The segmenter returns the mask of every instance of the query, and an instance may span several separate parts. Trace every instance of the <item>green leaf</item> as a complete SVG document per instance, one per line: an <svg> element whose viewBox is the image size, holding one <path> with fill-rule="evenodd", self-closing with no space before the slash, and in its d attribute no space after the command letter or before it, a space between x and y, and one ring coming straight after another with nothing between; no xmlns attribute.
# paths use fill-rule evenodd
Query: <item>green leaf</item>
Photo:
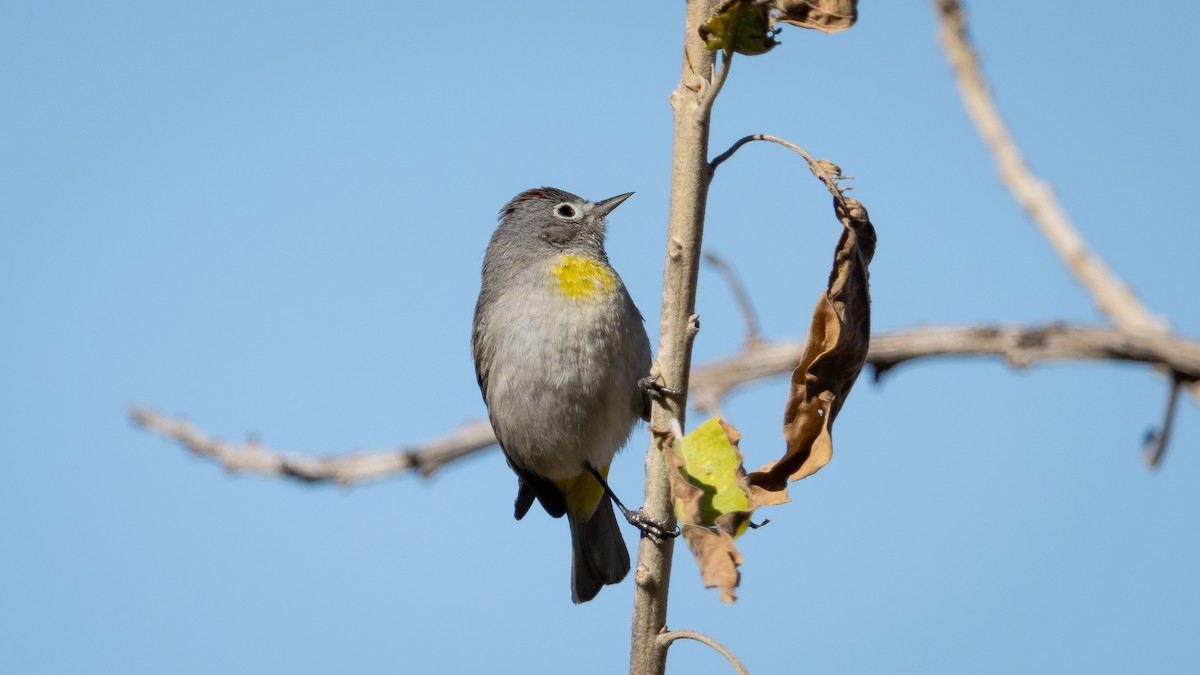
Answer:
<svg viewBox="0 0 1200 675"><path fill-rule="evenodd" d="M718 417L706 421L684 437L675 449L684 461L679 473L682 478L702 491L703 495L698 501L699 511L694 523L706 526L715 525L717 518L732 511L743 511L749 509L749 501L746 489L738 482L738 470L741 466L741 457L738 448L730 440L725 426Z"/></svg>
<svg viewBox="0 0 1200 675"><path fill-rule="evenodd" d="M721 8L720 12L701 27L700 31L707 49L715 51L729 49L744 55L756 55L766 53L779 43L773 37L779 30L773 29L769 3L757 2L753 0L733 0Z"/></svg>

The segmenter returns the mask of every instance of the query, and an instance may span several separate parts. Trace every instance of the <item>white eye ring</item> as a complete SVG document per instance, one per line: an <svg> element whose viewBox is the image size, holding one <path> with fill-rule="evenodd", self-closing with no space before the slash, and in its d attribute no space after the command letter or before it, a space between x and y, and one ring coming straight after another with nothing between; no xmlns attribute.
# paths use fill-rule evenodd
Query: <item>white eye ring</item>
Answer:
<svg viewBox="0 0 1200 675"><path fill-rule="evenodd" d="M561 220L572 221L578 219L580 214L579 209L566 201L555 206L552 211L553 215Z"/></svg>

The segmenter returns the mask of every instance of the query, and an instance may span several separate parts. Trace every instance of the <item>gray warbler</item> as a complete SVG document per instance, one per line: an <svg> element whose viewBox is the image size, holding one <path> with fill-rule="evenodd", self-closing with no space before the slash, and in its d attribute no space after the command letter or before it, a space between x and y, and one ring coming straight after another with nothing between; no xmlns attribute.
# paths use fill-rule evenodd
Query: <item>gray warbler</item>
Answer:
<svg viewBox="0 0 1200 675"><path fill-rule="evenodd" d="M483 262L481 288L474 315L472 347L478 380L493 428L509 465L519 478L514 517L521 520L536 499L552 517L567 516L572 538L572 600L578 604L593 599L602 586L622 581L631 565L613 508L615 502L629 521L651 537L674 536L642 513L626 510L605 483L613 456L627 441L638 419L647 417L649 395L657 388L650 379L651 351L641 315L616 271L610 266L605 249L605 216L633 194L629 192L594 203L553 187L522 191L502 208Z"/></svg>

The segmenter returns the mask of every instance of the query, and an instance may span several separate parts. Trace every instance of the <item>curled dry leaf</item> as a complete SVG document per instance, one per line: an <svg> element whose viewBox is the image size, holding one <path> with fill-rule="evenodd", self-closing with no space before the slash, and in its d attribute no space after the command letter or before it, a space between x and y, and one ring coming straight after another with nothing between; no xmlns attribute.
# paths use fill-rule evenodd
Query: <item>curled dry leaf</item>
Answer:
<svg viewBox="0 0 1200 675"><path fill-rule="evenodd" d="M799 480L814 473L829 462L832 454L831 428L834 421L866 360L870 332L869 265L875 251L876 234L864 207L856 200L837 196L834 201L835 209L843 228L826 291L820 296L814 310L806 344L799 364L793 372L789 396L785 407L784 430L787 451L780 459L749 475L749 483L769 491L785 490L788 480Z"/></svg>
<svg viewBox="0 0 1200 675"><path fill-rule="evenodd" d="M735 591L740 579L738 569L744 561L739 550L734 546L733 539L728 533L720 529L712 529L681 523L682 534L699 567L705 588L718 588L721 601L730 605L738 599Z"/></svg>
<svg viewBox="0 0 1200 675"><path fill-rule="evenodd" d="M718 13L700 28L700 33L707 49L716 51L728 48L743 55L755 55L762 54L770 50L779 43L773 37L778 31L773 29L769 3L753 0L730 0L718 8Z"/></svg>
<svg viewBox="0 0 1200 675"><path fill-rule="evenodd" d="M774 5L777 11L777 19L800 27L814 29L827 33L839 32L853 26L857 18L857 0L775 0Z"/></svg>
<svg viewBox="0 0 1200 675"><path fill-rule="evenodd" d="M822 159L817 159L815 162L818 168L828 174L836 180L839 180L843 178L842 170L840 166L828 160Z"/></svg>
<svg viewBox="0 0 1200 675"><path fill-rule="evenodd" d="M758 506L787 502L786 491L773 492L750 486L742 463L743 457L738 447L740 433L718 417L703 423L686 436L678 437L677 432L652 429L659 441L671 468L670 477L676 515L686 542L696 560L706 587L719 589L722 601L732 603L736 598L735 590L740 577L738 568L744 560L732 541L747 529L754 511Z"/></svg>

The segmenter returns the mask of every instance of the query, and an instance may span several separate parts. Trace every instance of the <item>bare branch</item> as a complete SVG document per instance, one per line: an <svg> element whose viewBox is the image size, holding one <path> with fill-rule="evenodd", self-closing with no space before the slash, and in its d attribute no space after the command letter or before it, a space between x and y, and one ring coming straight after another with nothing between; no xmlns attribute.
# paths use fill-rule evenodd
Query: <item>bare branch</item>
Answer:
<svg viewBox="0 0 1200 675"><path fill-rule="evenodd" d="M1161 366L1188 381L1200 380L1200 343L1171 335L1145 335L1112 328L1050 324L1042 327L997 326L919 329L873 337L868 361L878 368L887 369L902 362L925 357L960 355L964 356L991 355L1004 357L1013 367L1027 367L1037 362L1067 360L1127 361Z"/></svg>
<svg viewBox="0 0 1200 675"><path fill-rule="evenodd" d="M705 634L689 630L674 630L659 634L656 639L662 649L666 649L674 641L680 639L691 639L702 643L712 648L725 658L739 675L748 675L748 671L733 652L709 636Z"/></svg>
<svg viewBox="0 0 1200 675"><path fill-rule="evenodd" d="M754 141L764 141L778 144L791 150L802 156L806 161L813 175L823 182L834 198L844 209L848 208L844 194L845 188L841 187L837 181L846 178L841 173L840 167L827 160L818 160L801 147L784 139L769 134L752 134L739 139L726 151L712 160L709 165L709 175L710 181L715 172L717 167L731 157L743 146Z"/></svg>
<svg viewBox="0 0 1200 675"><path fill-rule="evenodd" d="M1015 367L1027 367L1039 362L1071 360L1119 361L1148 364L1173 373L1173 380L1184 384L1200 381L1200 342L1167 335L1132 333L1110 328L1054 324L1043 326L975 326L927 328L873 335L867 361L875 366L877 378L897 365L918 359L953 356L999 356ZM470 423L445 436L397 450L366 451L318 458L273 450L254 442L230 443L210 437L184 420L167 418L147 408L134 408L130 414L134 423L176 441L195 454L212 458L229 470L288 477L307 482L335 482L343 485L412 471L427 477L448 463L496 444L490 425L482 421ZM739 387L770 377L787 375L796 367L804 346L803 340L758 342L729 357L692 370L689 395L694 403L720 401ZM1147 441L1146 459L1152 465L1160 459L1169 436L1175 403L1172 399L1160 431Z"/></svg>
<svg viewBox="0 0 1200 675"><path fill-rule="evenodd" d="M1109 328L1053 324L1045 326L977 326L924 328L872 336L867 361L876 368L876 377L902 363L924 358L954 356L999 356L1015 367L1024 368L1038 362L1072 360L1125 361L1157 366L1174 373L1183 381L1200 381L1200 343L1168 335L1135 334ZM692 396L723 399L736 388L757 380L790 373L798 361L804 345L802 341L765 342L733 356L698 368L693 373Z"/></svg>
<svg viewBox="0 0 1200 675"><path fill-rule="evenodd" d="M335 482L342 485L412 471L427 477L446 464L495 444L495 438L489 424L485 422L472 422L443 437L405 448L387 451L362 451L349 454L319 458L282 452L265 447L252 440L241 443L229 443L209 436L184 420L166 418L147 408L134 407L130 413L131 419L140 426L176 441L195 454L213 458L232 472L249 472L290 477L306 482Z"/></svg>
<svg viewBox="0 0 1200 675"><path fill-rule="evenodd" d="M713 14L717 0L691 0L687 1L680 82L669 98L673 113L673 144L670 197L656 368L666 386L684 394L652 401L651 422L662 429L672 418L684 420L696 329L695 304L708 186L708 150L709 118L713 103L732 61L728 54L720 74L714 72L715 56L700 38L700 28ZM666 650L655 639L665 628L674 541L669 538L658 542L644 536L638 544L631 632L630 672L642 675L661 675L665 672ZM668 467L653 441L647 451L643 512L673 528L675 516L668 477Z"/></svg>
<svg viewBox="0 0 1200 675"><path fill-rule="evenodd" d="M1028 167L991 97L980 69L976 53L969 39L964 12L958 0L934 0L941 22L940 34L943 47L956 75L963 102L980 135L994 155L1001 178L1073 274L1090 293L1098 308L1126 331L1168 332L1169 326L1165 320L1150 313L1129 288L1101 259L1091 252L1055 196L1050 186L1038 179Z"/></svg>

